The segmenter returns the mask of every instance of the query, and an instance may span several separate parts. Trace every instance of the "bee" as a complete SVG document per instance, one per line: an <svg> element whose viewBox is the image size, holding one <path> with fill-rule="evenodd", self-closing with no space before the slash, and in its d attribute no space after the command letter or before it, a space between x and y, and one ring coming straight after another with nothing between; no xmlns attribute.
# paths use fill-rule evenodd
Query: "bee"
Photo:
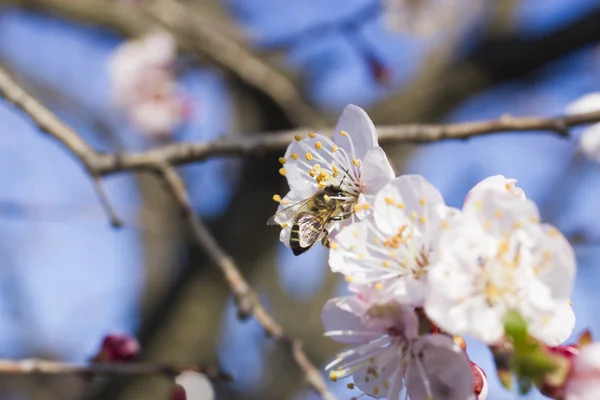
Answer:
<svg viewBox="0 0 600 400"><path fill-rule="evenodd" d="M325 228L329 222L343 220L349 218L352 214L355 195L342 190L337 186L330 185L318 191L311 197L288 207L278 212L267 221L267 225L276 225L291 224L290 246L295 256L303 253L313 246L315 242L321 239L324 246L329 247L328 232Z"/></svg>

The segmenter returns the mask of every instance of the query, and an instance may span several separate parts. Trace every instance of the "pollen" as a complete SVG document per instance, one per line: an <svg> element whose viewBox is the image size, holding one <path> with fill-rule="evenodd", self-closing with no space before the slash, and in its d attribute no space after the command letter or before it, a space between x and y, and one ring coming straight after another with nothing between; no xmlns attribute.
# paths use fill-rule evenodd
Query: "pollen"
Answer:
<svg viewBox="0 0 600 400"><path fill-rule="evenodd" d="M283 200L282 200L281 204L285 205L290 204L290 200L286 199L285 199Z"/></svg>
<svg viewBox="0 0 600 400"><path fill-rule="evenodd" d="M320 170L321 167L320 164L314 164L313 169L313 170L317 171Z"/></svg>
<svg viewBox="0 0 600 400"><path fill-rule="evenodd" d="M305 158L309 161L311 161L313 158L312 154L309 152L308 151L305 155Z"/></svg>
<svg viewBox="0 0 600 400"><path fill-rule="evenodd" d="M356 386L352 383L348 383L347 386L348 389L354 389L355 387Z"/></svg>
<svg viewBox="0 0 600 400"><path fill-rule="evenodd" d="M410 214L411 221L412 219L413 221L417 219L418 217L418 215L416 211L414 210L412 210Z"/></svg>
<svg viewBox="0 0 600 400"><path fill-rule="evenodd" d="M425 224L427 222L427 218L425 216L421 216L419 219L419 221L423 224Z"/></svg>
<svg viewBox="0 0 600 400"><path fill-rule="evenodd" d="M388 381L387 380L383 380L382 383L383 388L385 389L389 389L390 386Z"/></svg>
<svg viewBox="0 0 600 400"><path fill-rule="evenodd" d="M280 168L279 170L279 174L283 176L287 175L286 174L286 172L285 168Z"/></svg>
<svg viewBox="0 0 600 400"><path fill-rule="evenodd" d="M376 282L374 286L376 290L380 291L384 289L384 287L383 283L380 282Z"/></svg>
<svg viewBox="0 0 600 400"><path fill-rule="evenodd" d="M339 171L337 167L334 164L332 167L333 175L334 179L335 178L339 175Z"/></svg>
<svg viewBox="0 0 600 400"><path fill-rule="evenodd" d="M501 218L503 214L503 210L501 209L497 209L496 211L495 209L494 216L496 218Z"/></svg>
<svg viewBox="0 0 600 400"><path fill-rule="evenodd" d="M282 165L286 163L287 162L286 158L282 157L281 158L280 156L279 161Z"/></svg>
<svg viewBox="0 0 600 400"><path fill-rule="evenodd" d="M375 386L373 389L373 391L374 395L378 395L379 391L380 390L378 386Z"/></svg>
<svg viewBox="0 0 600 400"><path fill-rule="evenodd" d="M320 189L324 189L327 185L323 182L319 182L317 185L318 188Z"/></svg>
<svg viewBox="0 0 600 400"><path fill-rule="evenodd" d="M338 244L330 241L329 244L330 249L334 249L334 250L338 248Z"/></svg>
<svg viewBox="0 0 600 400"><path fill-rule="evenodd" d="M361 210L361 206L358 204L356 204L353 206L354 212L359 212Z"/></svg>
<svg viewBox="0 0 600 400"><path fill-rule="evenodd" d="M404 209L405 207L404 203L401 203L401 202L397 204L397 208L400 209Z"/></svg>
<svg viewBox="0 0 600 400"><path fill-rule="evenodd" d="M366 210L370 209L370 205L368 203L364 203L362 206L363 211L364 210Z"/></svg>
<svg viewBox="0 0 600 400"><path fill-rule="evenodd" d="M419 203L424 206L428 203L427 202L425 198L421 197L419 200Z"/></svg>
<svg viewBox="0 0 600 400"><path fill-rule="evenodd" d="M293 160L297 160L299 156L298 155L297 153L293 153L290 155Z"/></svg>
<svg viewBox="0 0 600 400"><path fill-rule="evenodd" d="M324 197L325 202L329 202L330 199L328 195L325 194Z"/></svg>
<svg viewBox="0 0 600 400"><path fill-rule="evenodd" d="M359 165L359 160L357 159L353 159L353 164L358 167Z"/></svg>
<svg viewBox="0 0 600 400"><path fill-rule="evenodd" d="M311 138L315 138L316 136L316 134L311 132L312 133L308 133L308 136Z"/></svg>
<svg viewBox="0 0 600 400"><path fill-rule="evenodd" d="M330 371L329 377L331 381L336 382L337 380L338 373L337 375L336 371Z"/></svg>
<svg viewBox="0 0 600 400"><path fill-rule="evenodd" d="M302 136L298 135L295 135L294 138L296 141L301 141L303 139Z"/></svg>
<svg viewBox="0 0 600 400"><path fill-rule="evenodd" d="M518 221L514 223L513 228L516 229L521 229L523 226L524 225L520 222Z"/></svg>
<svg viewBox="0 0 600 400"><path fill-rule="evenodd" d="M388 260L383 260L382 265L387 268L389 268L391 264L390 263Z"/></svg>
<svg viewBox="0 0 600 400"><path fill-rule="evenodd" d="M506 191L511 191L512 187L513 186L509 183L505 184L505 187Z"/></svg>
<svg viewBox="0 0 600 400"><path fill-rule="evenodd" d="M321 142L319 141L317 141L314 146L317 150L322 149L323 146Z"/></svg>
<svg viewBox="0 0 600 400"><path fill-rule="evenodd" d="M290 226L286 223L281 224L280 226L282 229L287 227Z"/></svg>
<svg viewBox="0 0 600 400"><path fill-rule="evenodd" d="M353 233L352 233L354 238L358 239L359 237L359 232L357 231L353 231Z"/></svg>
<svg viewBox="0 0 600 400"><path fill-rule="evenodd" d="M281 202L281 200L282 200L280 195L278 194L274 194L272 198L275 202Z"/></svg>
<svg viewBox="0 0 600 400"><path fill-rule="evenodd" d="M552 254L550 250L546 250L545 252L544 250L544 258L549 259L552 257Z"/></svg>
<svg viewBox="0 0 600 400"><path fill-rule="evenodd" d="M389 197L385 197L385 202L389 205L393 205L395 204L395 200L393 198Z"/></svg>
<svg viewBox="0 0 600 400"><path fill-rule="evenodd" d="M449 226L449 224L447 220L443 220L441 223L442 228L447 229Z"/></svg>
<svg viewBox="0 0 600 400"><path fill-rule="evenodd" d="M349 283L353 282L353 278L350 276L345 276L345 281Z"/></svg>
<svg viewBox="0 0 600 400"><path fill-rule="evenodd" d="M332 147L331 151L333 152L337 152L338 148L338 146L334 144Z"/></svg>
<svg viewBox="0 0 600 400"><path fill-rule="evenodd" d="M313 170L312 170L308 172L309 176L313 178L316 176L316 172Z"/></svg>
<svg viewBox="0 0 600 400"><path fill-rule="evenodd" d="M348 134L346 131L342 130L340 130L340 134L345 137L349 135Z"/></svg>

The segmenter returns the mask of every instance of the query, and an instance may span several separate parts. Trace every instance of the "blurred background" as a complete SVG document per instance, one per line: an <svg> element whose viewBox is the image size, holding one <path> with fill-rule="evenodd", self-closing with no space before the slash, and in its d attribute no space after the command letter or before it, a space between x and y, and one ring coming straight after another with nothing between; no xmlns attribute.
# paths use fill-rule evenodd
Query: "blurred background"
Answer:
<svg viewBox="0 0 600 400"><path fill-rule="evenodd" d="M366 109L376 124L478 120L510 115L553 116L563 114L567 104L600 87L600 0L0 0L0 62L18 81L98 149L115 153L153 148L171 141L210 141L224 135L242 135L303 126L315 128L333 125L345 105L352 102ZM126 225L120 229L110 228L90 180L77 161L51 139L40 134L30 120L5 102L0 105L0 358L40 357L81 362L95 355L103 335L117 331L137 334L142 344L142 358L149 361L218 363L235 376L235 383L216 385L218 399L308 400L317 398L305 385L297 368L253 320L240 322L221 275L191 243L174 204L158 180L149 174L117 174L106 179L108 195ZM577 317L576 333L587 327L600 336L598 290L600 271L600 166L578 154L576 129L571 142L546 133L513 133L417 146L406 144L385 147L398 173L420 173L438 187L450 205L460 206L467 191L480 180L495 173L518 179L520 187L539 205L544 220L557 225L573 242L578 258L578 277L572 301ZM323 367L340 347L323 335L319 312L328 298L344 294L345 283L327 270L327 252L319 245L297 258L278 241L279 230L264 223L276 209L272 194L285 194L288 185L278 173L277 153L237 159L218 158L181 168L195 207L289 335L303 340L308 357ZM161 28L174 36L179 52L171 68L187 110L168 135L152 136L130 122L111 96L110 60L123 42ZM169 384L160 378L85 381L75 377L51 378L0 378L0 399L67 399L166 400ZM469 341L469 355L488 373L492 400L514 399L518 395L501 390L487 349ZM330 387L342 400L357 395L340 382ZM541 399L541 395L533 392L526 398Z"/></svg>

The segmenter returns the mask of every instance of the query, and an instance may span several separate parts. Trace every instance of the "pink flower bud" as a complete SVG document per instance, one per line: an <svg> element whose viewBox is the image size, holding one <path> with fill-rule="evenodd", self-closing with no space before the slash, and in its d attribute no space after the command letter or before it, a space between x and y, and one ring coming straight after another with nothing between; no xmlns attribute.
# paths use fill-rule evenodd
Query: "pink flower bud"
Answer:
<svg viewBox="0 0 600 400"><path fill-rule="evenodd" d="M471 370L474 380L474 385L473 389L477 400L486 400L488 392L487 376L483 370L479 366L472 362L470 362Z"/></svg>
<svg viewBox="0 0 600 400"><path fill-rule="evenodd" d="M573 367L573 363L579 352L579 348L575 345L564 345L566 346L547 347L547 350L553 355L557 357L557 362L559 366L557 371L545 377L542 383L538 385L541 393L550 398L559 400L565 398L565 382Z"/></svg>
<svg viewBox="0 0 600 400"><path fill-rule="evenodd" d="M169 400L187 400L187 397L185 389L181 385L177 384L175 384L171 393Z"/></svg>
<svg viewBox="0 0 600 400"><path fill-rule="evenodd" d="M99 353L94 357L94 361L107 362L121 362L130 361L136 358L140 351L140 345L135 337L128 334L117 333L119 334L112 334L108 335L104 338Z"/></svg>

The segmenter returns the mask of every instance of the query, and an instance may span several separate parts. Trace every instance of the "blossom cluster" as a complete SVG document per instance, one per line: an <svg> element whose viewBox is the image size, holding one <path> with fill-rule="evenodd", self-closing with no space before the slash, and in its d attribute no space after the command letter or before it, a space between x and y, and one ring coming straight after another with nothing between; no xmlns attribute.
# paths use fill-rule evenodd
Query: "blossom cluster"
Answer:
<svg viewBox="0 0 600 400"><path fill-rule="evenodd" d="M374 124L361 108L349 104L343 112L331 138L311 132L306 139L298 136L281 159L280 173L287 178L291 190L285 197L273 196L281 204L273 220L282 226L281 240L293 249L306 250L321 238L330 247L329 266L333 272L344 275L351 295L332 299L325 304L322 313L325 335L350 347L337 355L326 368L332 381L352 377L349 388L356 387L368 396L397 400L402 392L414 400L484 400L487 396L487 381L485 372L468 358L463 337L468 336L486 344L492 349L505 348L511 341L505 326L509 313L517 313L526 325L528 340L554 364L559 347L571 334L576 320L569 300L575 276L576 262L572 247L557 228L541 221L538 209L514 180L498 175L487 178L473 187L466 195L461 208L448 207L439 191L420 175L396 176L379 142ZM569 393L564 388L581 386L567 383L570 372L559 378L556 399L596 399ZM540 371L533 381L541 388L549 375ZM568 371L576 371L578 363L569 362ZM513 366L525 355L514 354Z"/></svg>
<svg viewBox="0 0 600 400"><path fill-rule="evenodd" d="M141 38L125 42L116 49L109 60L108 72L113 101L115 105L122 109L135 127L143 134L155 139L168 138L189 113L187 101L181 93L174 76L173 65L176 59L176 44L174 38L168 33L160 31L148 34Z"/></svg>

